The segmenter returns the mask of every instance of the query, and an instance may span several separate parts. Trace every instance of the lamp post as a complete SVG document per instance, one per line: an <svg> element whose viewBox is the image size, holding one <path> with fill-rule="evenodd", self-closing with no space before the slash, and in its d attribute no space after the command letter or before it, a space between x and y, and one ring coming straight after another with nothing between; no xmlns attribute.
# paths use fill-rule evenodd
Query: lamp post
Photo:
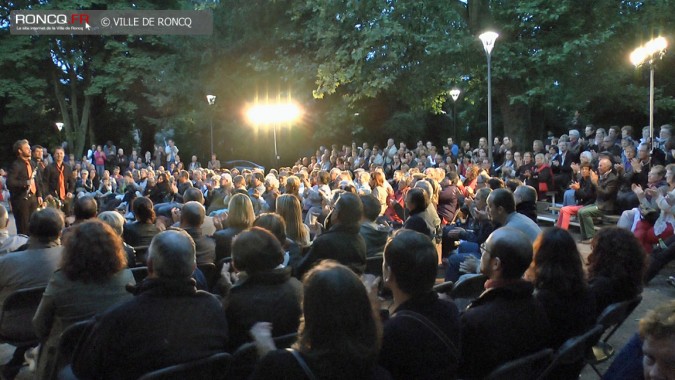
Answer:
<svg viewBox="0 0 675 380"><path fill-rule="evenodd" d="M55 124L59 132L61 132L63 128L64 124L65 123L60 122L56 122Z"/></svg>
<svg viewBox="0 0 675 380"><path fill-rule="evenodd" d="M451 97L453 100L453 137L455 140L459 140L457 135L456 122L456 102L460 94L460 90L456 88L453 88L449 93Z"/></svg>
<svg viewBox="0 0 675 380"><path fill-rule="evenodd" d="M265 104L259 104L249 107L246 111L246 115L249 122L254 125L260 125L273 126L274 152L277 167L280 157L278 153L276 131L277 124L286 123L290 123L300 117L302 113L302 111L299 106L292 102L287 103Z"/></svg>
<svg viewBox="0 0 675 380"><path fill-rule="evenodd" d="M492 151L493 147L492 132L492 111L491 88L491 53L498 35L497 33L490 31L481 34L479 37L483 44L483 46L487 56L487 69L488 91L488 157L491 164L493 159Z"/></svg>
<svg viewBox="0 0 675 380"><path fill-rule="evenodd" d="M667 40L663 37L658 37L649 41L643 46L636 48L630 55L631 62L637 67L639 67L646 62L650 65L649 108L649 122L651 146L652 150L654 146L653 116L654 112L654 68L656 59L660 59L664 54L668 44Z"/></svg>
<svg viewBox="0 0 675 380"><path fill-rule="evenodd" d="M213 140L213 111L211 111L210 126L210 150L211 156L209 157L212 157L214 153ZM210 107L215 105L216 97L215 95L206 95L206 98L208 103Z"/></svg>

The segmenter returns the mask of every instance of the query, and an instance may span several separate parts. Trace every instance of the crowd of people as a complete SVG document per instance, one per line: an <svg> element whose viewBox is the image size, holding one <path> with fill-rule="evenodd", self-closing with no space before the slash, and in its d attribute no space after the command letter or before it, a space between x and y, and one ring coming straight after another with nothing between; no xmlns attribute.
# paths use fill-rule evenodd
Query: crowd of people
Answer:
<svg viewBox="0 0 675 380"><path fill-rule="evenodd" d="M662 126L652 146L648 128L635 140L630 126L595 129L591 124L581 133L577 130L533 142L531 150L518 146L508 137L496 138L491 153L484 137L477 146L447 138L439 149L431 142L418 141L413 148L388 138L386 145L321 146L313 156L300 158L292 167L223 169L215 155L203 166L195 154L184 164L172 139L139 157L135 148L128 157L111 142L93 147L80 159L58 147L50 155L46 148L21 139L12 146L17 158L0 182L17 227L17 235L8 234L9 210L0 204L0 305L13 290L37 286L47 286L33 324L42 341L38 357L38 379L56 378L58 337L70 324L96 317L71 366L79 378L134 379L149 371L255 343L261 358L250 374L252 378L482 378L500 365L547 347L554 349L593 326L598 315L610 304L631 299L675 256L675 146L670 125ZM453 283L483 275L486 291L464 310L432 290L440 266ZM537 221L537 201L547 198L562 200L556 227L542 230ZM18 347L11 361L0 368L4 378L14 378L31 347ZM381 281L366 277L368 258L382 258ZM274 338L298 332L291 350L276 350ZM619 214L617 226L596 228L595 217ZM147 266L148 277L136 284L130 270L137 266ZM567 230L574 217L580 223L581 239L578 243ZM559 378L576 378L582 363L564 368ZM591 244L591 254L585 264L576 243ZM391 296L383 304L381 287L391 290ZM215 276L199 269L215 265Z"/></svg>

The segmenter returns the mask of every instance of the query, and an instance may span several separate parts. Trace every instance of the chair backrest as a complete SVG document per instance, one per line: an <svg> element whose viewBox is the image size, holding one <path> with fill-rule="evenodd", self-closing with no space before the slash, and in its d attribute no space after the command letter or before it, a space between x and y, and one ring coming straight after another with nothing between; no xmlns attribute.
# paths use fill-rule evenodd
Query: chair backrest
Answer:
<svg viewBox="0 0 675 380"><path fill-rule="evenodd" d="M433 290L438 293L447 294L451 292L454 287L454 282L452 281L445 281L445 282L435 285L434 284Z"/></svg>
<svg viewBox="0 0 675 380"><path fill-rule="evenodd" d="M147 265L147 261L148 251L149 246L148 245L145 245L141 246L137 246L133 247L135 252L136 260L136 264L142 266Z"/></svg>
<svg viewBox="0 0 675 380"><path fill-rule="evenodd" d="M604 330L603 325L597 324L584 334L568 339L558 350L555 354L551 363L541 375L539 379L545 379L547 375L556 371L562 366L569 366L579 363L580 365L574 369L575 373L571 374L569 378L576 378L583 367L585 358L592 347L600 338ZM567 370L571 369L568 367Z"/></svg>
<svg viewBox="0 0 675 380"><path fill-rule="evenodd" d="M367 257L366 260L366 265L365 274L372 274L376 276L382 276L382 271L383 255L375 255L377 256Z"/></svg>
<svg viewBox="0 0 675 380"><path fill-rule="evenodd" d="M23 346L35 343L39 341L36 335L32 324L32 320L36 312L46 287L43 286L16 290L5 299L0 312L0 342L7 343L16 346Z"/></svg>
<svg viewBox="0 0 675 380"><path fill-rule="evenodd" d="M94 318L74 323L65 329L61 334L57 348L55 359L51 371L52 374L50 378L53 379L57 378L57 375L62 368L72 363L73 356L78 345L84 336L86 336L88 331L93 327L95 321Z"/></svg>
<svg viewBox="0 0 675 380"><path fill-rule="evenodd" d="M146 278L148 274L148 270L147 266L140 266L138 267L130 268L135 279L136 283L140 283L142 281Z"/></svg>
<svg viewBox="0 0 675 380"><path fill-rule="evenodd" d="M485 379L488 380L515 379L537 379L538 377L550 363L553 355L553 350L548 348L515 360L511 361L500 366L491 372Z"/></svg>
<svg viewBox="0 0 675 380"><path fill-rule="evenodd" d="M256 362L259 359L256 347L254 343L246 343L238 348L232 355L232 363L227 378L230 379L248 379L255 367ZM277 349L282 349L290 347L297 339L297 333L293 333L273 338Z"/></svg>
<svg viewBox="0 0 675 380"><path fill-rule="evenodd" d="M597 319L597 323L603 326L604 331L610 330L603 340L607 341L639 304L643 298L639 294L636 298L626 301L615 303L607 306Z"/></svg>
<svg viewBox="0 0 675 380"><path fill-rule="evenodd" d="M487 280L487 276L481 274L479 275L473 276L465 279L461 279L455 283L451 292L450 293L451 298L455 299L458 298L467 298L474 299L481 295L485 290L484 285Z"/></svg>
<svg viewBox="0 0 675 380"><path fill-rule="evenodd" d="M206 263L202 264L198 264L197 267L201 270L204 275L206 279L208 288L211 289L215 284L220 274L215 264L211 263Z"/></svg>
<svg viewBox="0 0 675 380"><path fill-rule="evenodd" d="M148 373L139 378L139 380L172 380L195 379L224 379L231 361L231 355L227 353L222 352L197 360L191 362L174 365Z"/></svg>

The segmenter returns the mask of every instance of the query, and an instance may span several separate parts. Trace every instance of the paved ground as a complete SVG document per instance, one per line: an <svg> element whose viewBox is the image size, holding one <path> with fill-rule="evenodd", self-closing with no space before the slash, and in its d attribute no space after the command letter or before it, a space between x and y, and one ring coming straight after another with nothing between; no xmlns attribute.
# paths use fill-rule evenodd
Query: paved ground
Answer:
<svg viewBox="0 0 675 380"><path fill-rule="evenodd" d="M623 345L637 330L638 320L644 316L648 310L652 309L660 304L675 298L675 288L666 283L667 276L675 273L675 262L673 262L656 277L651 282L643 291L643 301L610 340L610 342L615 348L620 349ZM0 344L0 363L6 363L11 357L14 347L7 344ZM593 380L598 378L594 371L588 365L582 373L580 379L585 380ZM25 366L17 378L19 380L32 379L32 375ZM581 253L585 258L590 252L590 245L579 244L578 246ZM598 367L603 374L611 363L611 359ZM15 228L13 222L13 218L10 217L10 232L15 234ZM579 239L578 231L571 230L576 239Z"/></svg>

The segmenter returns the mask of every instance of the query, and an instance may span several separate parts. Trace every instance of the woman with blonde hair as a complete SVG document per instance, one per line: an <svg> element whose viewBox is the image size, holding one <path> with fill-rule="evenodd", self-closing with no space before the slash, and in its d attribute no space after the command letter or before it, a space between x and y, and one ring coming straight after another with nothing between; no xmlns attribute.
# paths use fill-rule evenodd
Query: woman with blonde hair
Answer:
<svg viewBox="0 0 675 380"><path fill-rule="evenodd" d="M276 212L283 217L286 224L286 233L287 237L295 242L302 247L306 247L310 245L309 227L302 222L302 209L298 198L290 194L283 194L277 198L276 205Z"/></svg>
<svg viewBox="0 0 675 380"><path fill-rule="evenodd" d="M293 176L290 176L286 179L285 194L287 194L295 196L302 205L302 198L299 193L299 192L301 181L299 177L295 175L291 175Z"/></svg>
<svg viewBox="0 0 675 380"><path fill-rule="evenodd" d="M249 197L244 194L234 194L229 201L228 207L227 228L215 232L213 236L216 242L216 262L231 256L231 248L232 240L236 235L252 226L255 218L253 206Z"/></svg>

